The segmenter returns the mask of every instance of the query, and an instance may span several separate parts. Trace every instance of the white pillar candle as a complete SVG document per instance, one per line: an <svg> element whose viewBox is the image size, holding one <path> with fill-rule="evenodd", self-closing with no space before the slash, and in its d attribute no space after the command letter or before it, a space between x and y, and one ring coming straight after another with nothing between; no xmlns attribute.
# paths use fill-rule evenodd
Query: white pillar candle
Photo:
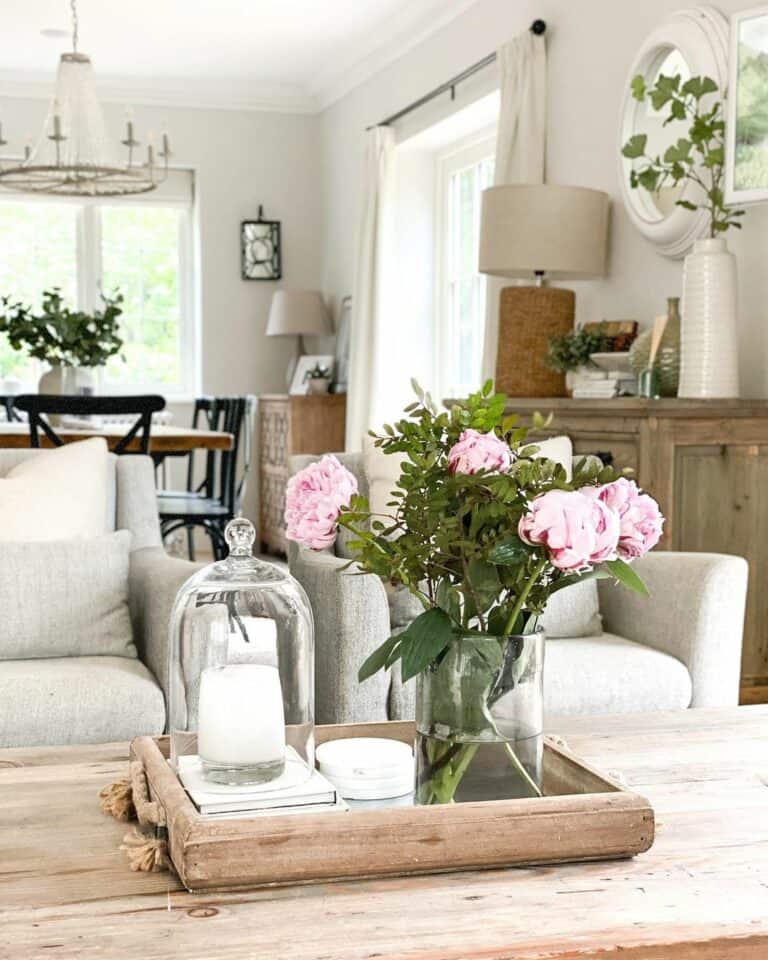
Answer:
<svg viewBox="0 0 768 960"><path fill-rule="evenodd" d="M277 667L278 662L277 651L277 625L274 620L266 618L243 616L229 633L227 659L229 663L259 663Z"/></svg>
<svg viewBox="0 0 768 960"><path fill-rule="evenodd" d="M199 704L198 752L202 760L215 764L250 765L269 763L283 759L285 754L285 730L283 701L279 673L276 667L257 664L240 663L202 670Z"/></svg>

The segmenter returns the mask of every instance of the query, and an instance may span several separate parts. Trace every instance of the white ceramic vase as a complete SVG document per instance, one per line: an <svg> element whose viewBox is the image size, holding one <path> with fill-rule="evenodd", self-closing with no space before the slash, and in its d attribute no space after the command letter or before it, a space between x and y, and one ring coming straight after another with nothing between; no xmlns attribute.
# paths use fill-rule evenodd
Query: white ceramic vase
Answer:
<svg viewBox="0 0 768 960"><path fill-rule="evenodd" d="M736 320L737 297L735 256L728 251L725 238L697 240L692 251L684 260L681 341L681 363L678 396L682 398L734 398L739 396L738 355Z"/></svg>
<svg viewBox="0 0 768 960"><path fill-rule="evenodd" d="M41 394L54 395L62 395L65 391L66 368L61 365L52 365L40 378L37 391Z"/></svg>

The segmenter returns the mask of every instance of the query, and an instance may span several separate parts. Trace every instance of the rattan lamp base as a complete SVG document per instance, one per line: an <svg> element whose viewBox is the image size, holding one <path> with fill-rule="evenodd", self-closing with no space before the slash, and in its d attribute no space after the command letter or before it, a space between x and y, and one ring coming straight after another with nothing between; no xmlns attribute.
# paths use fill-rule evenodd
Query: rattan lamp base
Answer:
<svg viewBox="0 0 768 960"><path fill-rule="evenodd" d="M512 397L566 397L565 375L547 367L544 362L549 338L572 332L574 323L575 295L573 291L560 288L522 286L503 288L500 294L499 331L496 373L496 389Z"/></svg>

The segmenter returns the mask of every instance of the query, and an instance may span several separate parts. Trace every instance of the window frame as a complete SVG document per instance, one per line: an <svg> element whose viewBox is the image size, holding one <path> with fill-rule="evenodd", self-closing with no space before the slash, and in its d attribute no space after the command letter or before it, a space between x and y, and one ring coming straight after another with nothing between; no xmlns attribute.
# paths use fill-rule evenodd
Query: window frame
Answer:
<svg viewBox="0 0 768 960"><path fill-rule="evenodd" d="M160 196L134 198L112 197L97 198L39 196L4 190L0 193L0 201L29 204L66 204L76 207L75 248L77 309L91 312L101 304L102 249L100 207L115 206L174 208L179 211L178 230L179 369L180 379L174 385L147 382L115 383L103 377L102 384L104 391L114 395L158 392L173 402L185 402L200 393L201 367L198 330L199 325L194 268L194 202Z"/></svg>
<svg viewBox="0 0 768 960"><path fill-rule="evenodd" d="M449 350L452 339L452 320L450 312L450 262L452 237L450 233L451 207L450 187L452 176L495 156L497 130L492 125L463 138L436 154L436 176L434 274L435 279L434 302L433 342L435 346L433 375L439 397L455 396L458 389L449 375ZM487 277L483 279L487 293Z"/></svg>

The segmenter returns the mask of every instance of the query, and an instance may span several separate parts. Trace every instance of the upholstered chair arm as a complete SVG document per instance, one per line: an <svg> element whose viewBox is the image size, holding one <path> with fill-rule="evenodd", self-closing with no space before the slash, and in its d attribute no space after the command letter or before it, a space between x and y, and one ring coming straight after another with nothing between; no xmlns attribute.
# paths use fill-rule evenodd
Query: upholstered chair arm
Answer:
<svg viewBox="0 0 768 960"><path fill-rule="evenodd" d="M748 572L746 560L737 556L703 553L682 553L660 550L635 561L633 567L646 583L650 596L644 597L609 581L600 581L600 605L605 630L670 654L685 664L691 676L693 689L691 707L735 706L738 702L741 651Z"/></svg>
<svg viewBox="0 0 768 960"><path fill-rule="evenodd" d="M361 684L357 678L358 669L371 652L390 636L390 614L384 586L378 577L363 573L357 565L327 552L318 552L293 544L289 544L289 561L291 572L301 584L309 597L315 620L316 719L318 723L381 721L387 720L387 703L390 684L389 674L381 671Z"/></svg>
<svg viewBox="0 0 768 960"><path fill-rule="evenodd" d="M204 565L168 556L162 547L150 547L132 552L130 560L129 587L130 606L135 638L140 658L156 677L168 700L169 642L169 630L171 611L178 592L187 579Z"/></svg>

